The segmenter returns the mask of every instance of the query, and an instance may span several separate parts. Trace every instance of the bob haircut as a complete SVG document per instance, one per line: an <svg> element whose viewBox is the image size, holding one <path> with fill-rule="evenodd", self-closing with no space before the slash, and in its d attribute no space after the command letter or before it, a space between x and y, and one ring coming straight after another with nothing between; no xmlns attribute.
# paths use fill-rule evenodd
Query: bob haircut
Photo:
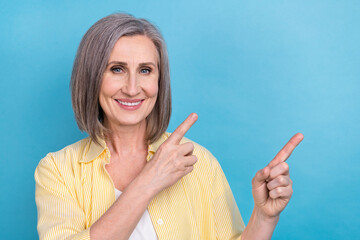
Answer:
<svg viewBox="0 0 360 240"><path fill-rule="evenodd" d="M128 14L118 13L107 16L101 19L90 28L83 37L79 46L74 63L70 84L72 100L72 104L76 120L80 130L87 132L93 141L99 144L99 137L103 139L105 133L109 133L110 130L103 125L104 113L99 103L99 97L103 74L106 69L109 57L114 46L118 39L124 36L142 35L147 37L152 40L158 52L159 59L158 64L159 74L158 87L159 91L155 105L152 111L146 119L147 124L146 129L146 140L150 143L155 142L166 130L169 123L171 112L171 101L170 78L168 56L165 42L159 30L152 24L144 19L138 19Z"/></svg>

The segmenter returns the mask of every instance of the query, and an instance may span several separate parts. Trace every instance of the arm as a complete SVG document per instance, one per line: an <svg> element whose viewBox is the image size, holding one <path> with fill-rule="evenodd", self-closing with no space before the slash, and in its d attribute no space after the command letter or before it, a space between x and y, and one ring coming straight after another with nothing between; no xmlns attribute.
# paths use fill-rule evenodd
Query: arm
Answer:
<svg viewBox="0 0 360 240"><path fill-rule="evenodd" d="M91 240L95 240L99 239L103 240L108 239L128 239L135 228L140 219L150 202L152 198L156 195L156 191L148 186L139 177L132 181L110 208L91 226L90 230Z"/></svg>

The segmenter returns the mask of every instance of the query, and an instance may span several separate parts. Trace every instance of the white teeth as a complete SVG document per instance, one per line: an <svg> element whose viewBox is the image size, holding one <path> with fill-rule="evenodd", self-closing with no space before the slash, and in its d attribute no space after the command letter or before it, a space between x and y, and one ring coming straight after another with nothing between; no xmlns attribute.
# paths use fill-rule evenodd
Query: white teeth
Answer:
<svg viewBox="0 0 360 240"><path fill-rule="evenodd" d="M141 103L141 101L135 102L125 102L118 100L117 99L118 102L124 105L129 106L135 106Z"/></svg>

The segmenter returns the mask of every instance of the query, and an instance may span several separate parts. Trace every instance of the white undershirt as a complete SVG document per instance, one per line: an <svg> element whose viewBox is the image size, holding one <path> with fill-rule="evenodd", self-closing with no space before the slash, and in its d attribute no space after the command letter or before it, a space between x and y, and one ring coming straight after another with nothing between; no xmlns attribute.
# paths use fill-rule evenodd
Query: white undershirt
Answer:
<svg viewBox="0 0 360 240"><path fill-rule="evenodd" d="M140 220L129 238L129 240L156 240L158 239L149 214L148 210L146 209ZM118 198L122 193L122 192L115 188L115 198L118 199Z"/></svg>

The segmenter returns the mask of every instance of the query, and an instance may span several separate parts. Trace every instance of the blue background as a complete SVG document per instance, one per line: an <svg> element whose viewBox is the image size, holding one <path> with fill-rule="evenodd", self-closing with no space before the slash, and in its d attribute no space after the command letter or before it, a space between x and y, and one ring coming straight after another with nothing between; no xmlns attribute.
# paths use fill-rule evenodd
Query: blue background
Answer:
<svg viewBox="0 0 360 240"><path fill-rule="evenodd" d="M1 1L0 6L0 90L1 149L0 188L0 239L37 239L33 173L39 160L49 152L58 150L84 137L78 130L72 111L69 90L69 81L75 53L82 36L91 25L104 16L120 11L149 19L160 28L168 45L171 68L173 99L173 113L169 131L173 131L190 112L198 112L199 120L186 136L209 149L218 159L225 172L245 222L249 220L252 209L251 180L256 171L264 167L293 134L301 131L306 137L288 161L294 183L294 194L275 231L273 239L359 239L360 213L359 201L360 191L359 185L360 147L358 140L360 131L360 1L189 1L35 1Z"/></svg>

